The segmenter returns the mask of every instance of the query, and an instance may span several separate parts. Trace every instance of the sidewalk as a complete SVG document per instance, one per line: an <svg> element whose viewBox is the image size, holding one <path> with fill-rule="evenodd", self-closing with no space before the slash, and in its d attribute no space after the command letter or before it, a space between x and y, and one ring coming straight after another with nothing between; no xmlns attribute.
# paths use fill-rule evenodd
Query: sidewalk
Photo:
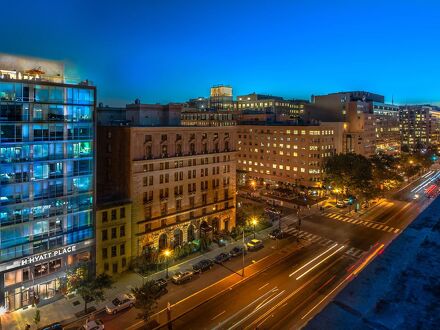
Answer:
<svg viewBox="0 0 440 330"><path fill-rule="evenodd" d="M50 304L46 305L40 307L41 321L38 325L41 327L55 322L59 322L65 325L77 320L75 314L84 310L84 302L77 294L70 298L64 297ZM120 294L130 292L131 288L141 286L143 281L161 278L165 278L166 270L163 270L143 278L140 274L132 272L128 272L121 274L121 276L115 279L116 281L111 289L104 291L107 301L96 303L90 303L87 307L95 307L96 312L104 309L108 301ZM22 309L2 315L2 330L24 330L27 323L31 325L31 329L38 329L32 321L37 307L30 307L24 310ZM212 259L221 252L229 251L232 247L241 243L241 238L236 241L228 242L226 246L220 247L213 243L216 247L205 253L170 266L169 271L170 276L177 271L191 269L193 264L202 259L210 258ZM256 233L257 238L266 238L268 234L274 227L273 226ZM246 240L252 239L252 235L246 237Z"/></svg>

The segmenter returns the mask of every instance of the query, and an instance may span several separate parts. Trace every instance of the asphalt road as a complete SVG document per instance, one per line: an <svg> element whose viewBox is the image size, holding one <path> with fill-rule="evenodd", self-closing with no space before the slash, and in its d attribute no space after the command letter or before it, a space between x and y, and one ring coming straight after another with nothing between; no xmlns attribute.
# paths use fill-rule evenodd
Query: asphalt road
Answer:
<svg viewBox="0 0 440 330"><path fill-rule="evenodd" d="M267 241L265 249L246 255L246 264L251 265L260 260L275 258L276 251L285 247L307 245L289 256L285 261L268 268L263 272L217 297L213 298L213 290L207 290L225 279L231 278L231 283L238 280L241 266L240 258L225 263L183 285L177 286L169 284L169 293L159 300L158 310L165 308L168 302L179 307L171 312L173 319L179 316L178 311L190 311L172 322L174 329L243 329L247 328L272 329L289 329L299 327L319 311L347 279L347 272L367 258L378 242L386 245L397 235L429 204L430 200L423 196L423 188L437 173L433 173L411 183L387 199L383 199L361 215L349 213L347 209L327 208L323 213L316 207L301 214L301 231L297 231L297 218L294 211L285 210L282 225L283 229L290 233L290 237L279 242ZM102 313L95 316L104 320L107 329L137 329L142 325L136 318L138 312L133 308L114 315L107 315ZM422 192L419 199L413 199L415 189ZM194 309L191 307L206 300L207 302ZM76 329L81 324L77 323L67 329ZM348 255L353 249L357 252L356 256ZM295 238L300 235L300 242ZM306 272L303 277L296 278Z"/></svg>
<svg viewBox="0 0 440 330"><path fill-rule="evenodd" d="M419 199L412 199L413 190L423 188L427 179L422 177L394 195L400 199L383 199L360 216L352 213L347 214L347 210L330 208L322 212L312 210L310 215L306 214L302 215L301 230L319 236L333 240L335 244L324 247L318 244L312 244L292 256L288 260L273 267L230 292L206 303L173 322L173 329L290 329L300 327L316 314L347 280L351 272L370 256L374 256L378 245L382 244L386 245L399 233L429 204L430 200L421 193ZM365 251L360 260L344 254L351 246ZM296 216L291 215L283 218L283 227L287 230L297 223ZM295 272L294 276L288 276Z"/></svg>

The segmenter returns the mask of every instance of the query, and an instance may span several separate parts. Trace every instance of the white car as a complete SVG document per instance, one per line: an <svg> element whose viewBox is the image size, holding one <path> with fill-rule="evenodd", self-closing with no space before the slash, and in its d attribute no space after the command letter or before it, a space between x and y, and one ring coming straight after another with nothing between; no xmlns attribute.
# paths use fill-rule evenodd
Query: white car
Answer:
<svg viewBox="0 0 440 330"><path fill-rule="evenodd" d="M134 295L130 294L123 294L112 300L111 304L106 305L106 312L109 314L115 314L120 311L127 308L132 307L133 307L135 302L135 298Z"/></svg>
<svg viewBox="0 0 440 330"><path fill-rule="evenodd" d="M105 328L103 323L101 320L97 319L98 320L94 320L86 321L88 322L84 325L83 325L82 329L87 330L104 330Z"/></svg>

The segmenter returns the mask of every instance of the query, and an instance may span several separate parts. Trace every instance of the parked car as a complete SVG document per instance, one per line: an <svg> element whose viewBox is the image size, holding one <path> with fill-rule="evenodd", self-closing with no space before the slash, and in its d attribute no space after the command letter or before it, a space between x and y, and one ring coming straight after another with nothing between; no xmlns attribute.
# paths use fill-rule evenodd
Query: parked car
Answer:
<svg viewBox="0 0 440 330"><path fill-rule="evenodd" d="M275 229L269 233L269 238L274 239L282 239L286 237L288 235L285 232L279 229Z"/></svg>
<svg viewBox="0 0 440 330"><path fill-rule="evenodd" d="M340 208L344 208L346 206L343 200L338 200L336 203L336 207Z"/></svg>
<svg viewBox="0 0 440 330"><path fill-rule="evenodd" d="M49 325L44 326L38 329L41 330L63 330L63 326L58 322L54 323L53 323Z"/></svg>
<svg viewBox="0 0 440 330"><path fill-rule="evenodd" d="M107 314L115 314L120 311L127 308L132 307L133 307L135 302L135 298L134 295L130 294L124 294L120 295L114 299L113 299L111 303L106 305L105 309L106 309Z"/></svg>
<svg viewBox="0 0 440 330"><path fill-rule="evenodd" d="M157 283L156 284L156 280L154 284L151 288L150 291L154 296L157 299L161 297L163 295L167 293L168 293L168 291L165 284L165 286L161 285L163 284Z"/></svg>
<svg viewBox="0 0 440 330"><path fill-rule="evenodd" d="M214 264L212 260L208 259L204 259L193 265L193 269L195 273L201 273L205 271L210 270L213 266Z"/></svg>
<svg viewBox="0 0 440 330"><path fill-rule="evenodd" d="M168 283L165 279L161 278L157 279L154 282L157 286L161 287L165 287L163 288L167 287L167 283Z"/></svg>
<svg viewBox="0 0 440 330"><path fill-rule="evenodd" d="M216 237L212 240L220 247L226 246L227 242L226 239L225 239L221 237Z"/></svg>
<svg viewBox="0 0 440 330"><path fill-rule="evenodd" d="M216 259L214 259L216 263L220 264L226 261L230 260L231 256L227 253L221 253L214 258Z"/></svg>
<svg viewBox="0 0 440 330"><path fill-rule="evenodd" d="M264 247L264 245L262 241L258 239L253 239L247 243L247 249L250 251L254 251L260 249Z"/></svg>
<svg viewBox="0 0 440 330"><path fill-rule="evenodd" d="M247 252L245 248L241 246L235 246L229 253L231 257L239 256L243 254L243 251L245 255Z"/></svg>
<svg viewBox="0 0 440 330"><path fill-rule="evenodd" d="M172 282L176 284L181 284L183 283L191 280L194 274L192 271L188 271L180 272L181 271L177 272L172 277Z"/></svg>
<svg viewBox="0 0 440 330"><path fill-rule="evenodd" d="M100 319L95 319L97 320L93 320L87 321L88 322L84 325L83 325L82 329L87 330L104 330L105 328L104 324L103 323Z"/></svg>

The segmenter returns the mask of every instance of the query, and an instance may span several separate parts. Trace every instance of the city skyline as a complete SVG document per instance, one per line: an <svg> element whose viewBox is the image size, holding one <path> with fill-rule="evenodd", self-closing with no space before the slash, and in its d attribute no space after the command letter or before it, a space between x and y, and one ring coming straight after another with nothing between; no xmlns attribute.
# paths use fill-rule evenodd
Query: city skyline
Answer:
<svg viewBox="0 0 440 330"><path fill-rule="evenodd" d="M433 1L425 1L423 7L407 1L383 4L375 1L368 4L338 1L328 4L320 0L305 3L280 1L270 7L262 3L241 2L237 5L230 2L214 5L195 1L189 5L152 2L124 4L108 7L99 1L89 4L79 1L75 5L61 3L45 6L45 12L52 20L42 22L37 15L25 18L7 17L0 23L4 29L14 26L14 33L4 35L3 52L67 61L76 65L67 67L71 75L91 79L98 87L98 101L110 105L124 105L139 97L143 103L183 102L190 98L209 95L209 87L216 84L228 84L234 88L234 95L255 92L293 98L309 99L312 94L324 94L346 90L366 90L384 95L388 104L394 99L395 104L426 103L438 104L435 78L440 72L440 67L435 60L436 46L432 41L438 39L438 5ZM38 12L41 5L25 1L18 4L11 4L10 10L16 12Z"/></svg>

